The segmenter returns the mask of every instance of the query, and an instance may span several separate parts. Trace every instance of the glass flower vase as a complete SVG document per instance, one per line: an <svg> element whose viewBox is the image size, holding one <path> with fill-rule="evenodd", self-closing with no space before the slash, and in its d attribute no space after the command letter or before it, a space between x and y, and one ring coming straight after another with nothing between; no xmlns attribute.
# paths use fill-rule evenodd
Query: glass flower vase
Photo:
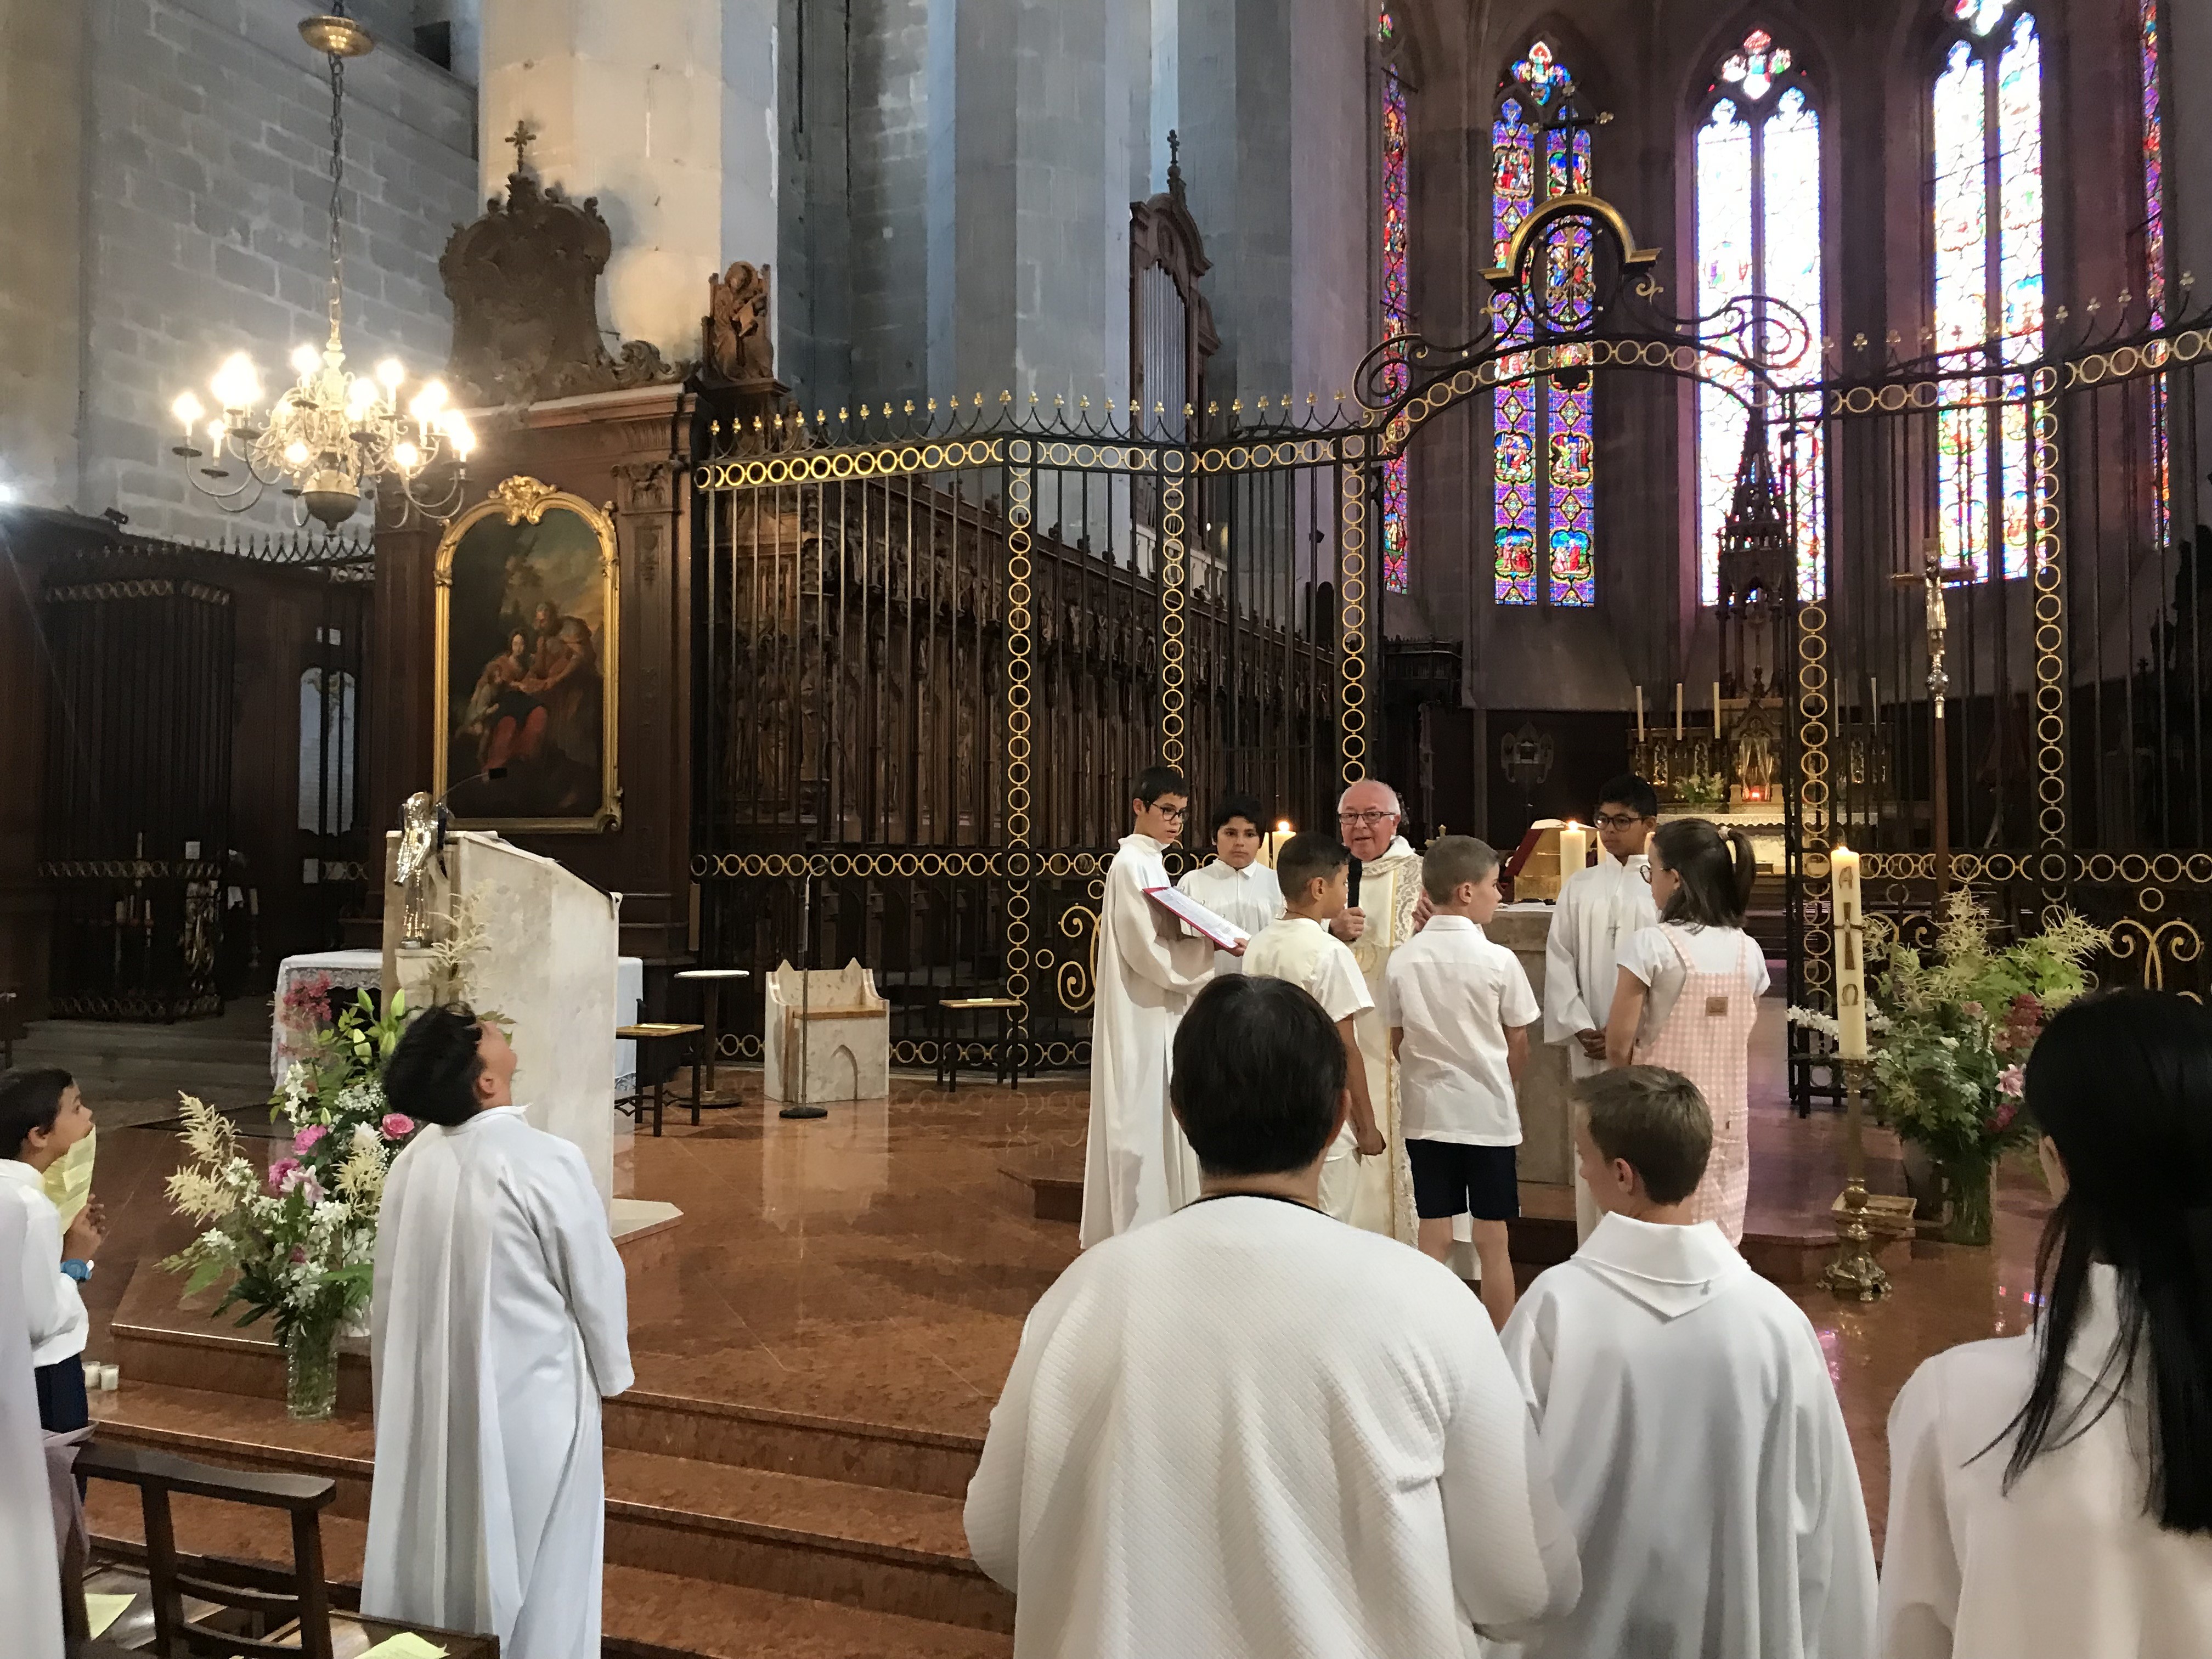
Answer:
<svg viewBox="0 0 2212 1659"><path fill-rule="evenodd" d="M293 1323L283 1345L286 1364L286 1401L289 1416L296 1420L313 1421L328 1419L335 1412L337 1391L337 1330L335 1322L301 1322Z"/></svg>
<svg viewBox="0 0 2212 1659"><path fill-rule="evenodd" d="M1943 1182L1950 1206L1943 1236L1946 1243L1983 1247L1991 1243L1993 1219L1992 1190L1994 1160L1984 1158L1949 1160L1942 1165Z"/></svg>

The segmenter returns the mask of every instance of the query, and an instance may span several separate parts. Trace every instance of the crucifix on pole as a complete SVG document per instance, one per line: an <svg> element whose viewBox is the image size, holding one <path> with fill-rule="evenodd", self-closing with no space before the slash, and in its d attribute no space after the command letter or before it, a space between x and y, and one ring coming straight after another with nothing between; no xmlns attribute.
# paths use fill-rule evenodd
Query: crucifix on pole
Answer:
<svg viewBox="0 0 2212 1659"><path fill-rule="evenodd" d="M1945 583L1971 580L1975 572L1966 564L1942 565L1940 539L1931 537L1924 547L1919 572L1893 573L1890 581L1899 589L1921 588L1923 599L1929 665L1926 683L1932 708L1932 849L1938 901L1950 887L1950 862L1946 702L1949 682L1945 660L1948 618L1943 589Z"/></svg>

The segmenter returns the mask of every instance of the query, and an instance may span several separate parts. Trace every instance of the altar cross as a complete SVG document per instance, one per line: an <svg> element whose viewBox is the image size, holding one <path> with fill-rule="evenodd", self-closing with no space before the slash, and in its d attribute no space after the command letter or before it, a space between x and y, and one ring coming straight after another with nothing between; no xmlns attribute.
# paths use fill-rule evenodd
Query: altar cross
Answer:
<svg viewBox="0 0 2212 1659"><path fill-rule="evenodd" d="M1947 721L1944 714L1949 679L1945 660L1948 617L1943 590L1947 583L1972 580L1976 573L1969 564L1943 565L1940 541L1931 537L1924 547L1919 571L1892 573L1892 585L1901 589L1921 588L1924 610L1929 667L1926 683L1933 711L1931 825L1933 860L1939 902L1950 885Z"/></svg>
<svg viewBox="0 0 2212 1659"><path fill-rule="evenodd" d="M538 129L527 119L519 119L513 131L503 140L506 143L514 147L516 152L515 171L519 173L526 170L527 164L526 149L540 134Z"/></svg>

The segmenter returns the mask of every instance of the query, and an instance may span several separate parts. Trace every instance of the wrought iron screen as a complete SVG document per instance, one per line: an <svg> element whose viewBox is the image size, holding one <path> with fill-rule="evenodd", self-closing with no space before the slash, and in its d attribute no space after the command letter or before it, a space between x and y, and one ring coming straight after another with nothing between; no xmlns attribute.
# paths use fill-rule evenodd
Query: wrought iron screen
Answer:
<svg viewBox="0 0 2212 1659"><path fill-rule="evenodd" d="M935 1059L939 1000L991 992L1019 998L1029 1058L1050 1066L1086 1064L1097 899L1103 867L1128 826L1130 781L1148 764L1182 768L1194 802L1180 860L1200 854L1208 810L1231 792L1254 794L1271 819L1320 823L1345 779L1363 775L1374 637L1365 586L1372 439L1364 421L1282 409L1209 410L1212 441L1161 442L1079 410L983 410L758 425L729 434L700 471L698 876L703 959L763 972L781 958L867 962L893 1007L894 1058L906 1065ZM757 1054L757 1010L725 1049Z"/></svg>

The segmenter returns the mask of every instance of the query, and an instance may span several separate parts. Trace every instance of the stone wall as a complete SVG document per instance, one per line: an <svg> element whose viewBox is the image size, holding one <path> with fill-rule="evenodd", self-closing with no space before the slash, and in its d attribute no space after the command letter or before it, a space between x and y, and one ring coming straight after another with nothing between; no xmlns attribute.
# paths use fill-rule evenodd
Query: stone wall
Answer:
<svg viewBox="0 0 2212 1659"><path fill-rule="evenodd" d="M93 0L83 84L66 93L86 110L82 179L83 374L78 477L62 503L95 514L112 505L131 515L133 530L185 538L220 537L225 517L194 498L167 450L177 441L167 405L186 386L201 392L220 359L236 349L252 352L270 387L284 384L290 348L325 331L329 101L323 63L295 33L309 7L289 0ZM416 372L434 372L445 360L451 321L435 262L453 227L476 215L475 99L471 88L412 54L407 31L371 16L387 44L347 67L345 222L347 343L357 365L397 352ZM256 526L276 525L290 504L273 495L249 517Z"/></svg>

